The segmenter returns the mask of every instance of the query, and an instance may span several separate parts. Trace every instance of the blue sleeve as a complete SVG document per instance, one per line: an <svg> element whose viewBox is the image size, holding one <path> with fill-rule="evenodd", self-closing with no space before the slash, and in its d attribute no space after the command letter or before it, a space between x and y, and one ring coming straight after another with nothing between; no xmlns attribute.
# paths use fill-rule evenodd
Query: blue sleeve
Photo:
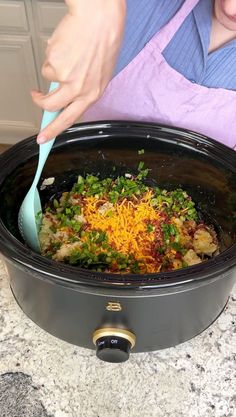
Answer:
<svg viewBox="0 0 236 417"><path fill-rule="evenodd" d="M117 74L128 65L143 48L146 44L176 13L183 4L185 0L127 0L127 11L125 31L124 37L114 74L115 76Z"/></svg>

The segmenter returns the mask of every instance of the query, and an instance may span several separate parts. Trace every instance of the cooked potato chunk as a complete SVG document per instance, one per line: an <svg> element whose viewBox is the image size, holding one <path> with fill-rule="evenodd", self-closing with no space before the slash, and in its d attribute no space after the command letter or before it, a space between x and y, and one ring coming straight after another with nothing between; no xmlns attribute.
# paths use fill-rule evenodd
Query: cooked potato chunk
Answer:
<svg viewBox="0 0 236 417"><path fill-rule="evenodd" d="M195 250L197 254L202 254L210 256L217 250L218 246L214 243L213 238L213 237L210 232L205 229L198 229L194 234L193 244L194 250Z"/></svg>
<svg viewBox="0 0 236 417"><path fill-rule="evenodd" d="M65 257L66 258L70 256L72 251L81 247L81 243L79 242L75 242L73 243L63 244L59 250L58 249L56 253L53 257L53 259L59 261L63 261Z"/></svg>
<svg viewBox="0 0 236 417"><path fill-rule="evenodd" d="M51 229L52 224L53 224L51 219L50 216L44 216L42 220L42 225L41 229L39 233L39 237L41 249L42 251L47 250L47 247L50 246L51 240L54 239L54 234Z"/></svg>
<svg viewBox="0 0 236 417"><path fill-rule="evenodd" d="M183 260L190 266L198 264L202 262L201 258L199 257L193 249L189 249L185 255L184 254Z"/></svg>

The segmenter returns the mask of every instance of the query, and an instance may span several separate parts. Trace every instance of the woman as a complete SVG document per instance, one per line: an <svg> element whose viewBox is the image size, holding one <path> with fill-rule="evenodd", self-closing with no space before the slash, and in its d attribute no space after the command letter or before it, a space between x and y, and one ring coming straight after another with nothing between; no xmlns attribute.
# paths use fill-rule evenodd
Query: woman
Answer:
<svg viewBox="0 0 236 417"><path fill-rule="evenodd" d="M149 0L144 8L144 0L138 4L130 0L128 4L128 11L125 37L115 71L115 76L109 84L103 96L84 113L83 120L111 119L121 119L155 121L183 127L206 134L236 149L235 109L236 97L236 80L235 76L236 58L236 0L171 0ZM34 100L44 108L52 109L52 104L60 90L50 97L34 96ZM143 13L139 22L134 19L135 14L140 13L139 7L143 7ZM41 133L41 137L47 138L48 130ZM68 94L66 104L71 102ZM136 34L142 34L142 38Z"/></svg>

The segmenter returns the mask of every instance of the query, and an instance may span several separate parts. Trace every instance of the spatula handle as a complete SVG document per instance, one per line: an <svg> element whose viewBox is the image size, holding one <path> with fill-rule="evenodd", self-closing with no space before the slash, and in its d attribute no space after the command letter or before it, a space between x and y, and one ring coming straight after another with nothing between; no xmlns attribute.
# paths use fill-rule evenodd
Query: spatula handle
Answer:
<svg viewBox="0 0 236 417"><path fill-rule="evenodd" d="M55 138L44 144L39 145L39 159L37 169L34 180L33 185L37 186L39 180L44 166L51 149L55 140ZM43 129L53 121L54 121L60 112L60 111L53 112L45 111L44 111L42 120L41 125L41 130ZM49 90L49 92L54 90L59 87L59 83L55 82L51 82Z"/></svg>

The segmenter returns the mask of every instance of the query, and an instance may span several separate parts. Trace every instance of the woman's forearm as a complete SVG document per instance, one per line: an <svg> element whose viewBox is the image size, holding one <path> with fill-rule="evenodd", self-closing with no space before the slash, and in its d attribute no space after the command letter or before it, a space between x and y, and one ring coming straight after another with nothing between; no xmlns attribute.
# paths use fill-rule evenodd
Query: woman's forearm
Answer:
<svg viewBox="0 0 236 417"><path fill-rule="evenodd" d="M97 6L99 7L103 6L104 8L104 13L106 10L106 6L111 5L115 8L119 3L119 7L127 8L126 7L126 0L77 0L64 0L65 3L71 12L75 12L80 11L82 6L87 7L90 3L93 8L94 11L97 10Z"/></svg>

